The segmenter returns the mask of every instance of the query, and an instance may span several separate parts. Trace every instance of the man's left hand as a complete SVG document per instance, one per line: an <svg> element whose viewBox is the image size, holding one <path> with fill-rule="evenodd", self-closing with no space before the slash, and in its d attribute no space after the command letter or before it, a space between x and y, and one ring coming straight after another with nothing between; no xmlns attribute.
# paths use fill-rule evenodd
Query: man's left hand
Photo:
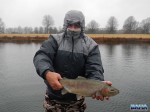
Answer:
<svg viewBox="0 0 150 112"><path fill-rule="evenodd" d="M96 96L96 94L91 97L94 99L95 99L103 101L104 99L109 100L109 97L105 97L101 95L100 96ZM110 81L102 81L105 83L111 86L112 84L112 82Z"/></svg>

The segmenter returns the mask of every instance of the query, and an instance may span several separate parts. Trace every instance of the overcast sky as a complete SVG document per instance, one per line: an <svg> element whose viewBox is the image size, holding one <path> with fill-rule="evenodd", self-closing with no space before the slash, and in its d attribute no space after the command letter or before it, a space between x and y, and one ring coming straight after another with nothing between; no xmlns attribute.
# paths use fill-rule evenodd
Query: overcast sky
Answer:
<svg viewBox="0 0 150 112"><path fill-rule="evenodd" d="M94 19L95 20L99 23L100 27L105 27L107 22L110 17L110 16L114 16L117 18L119 26L121 29L125 19L130 16L134 16L136 20L140 22L143 19L147 19L145 18L150 17L150 0L0 0L0 16L7 27L16 27L20 26L24 27L27 26L36 27L42 26L42 22L43 16L48 14L52 16L54 20L54 26L59 27L59 26L63 26L63 21L65 13L70 10L78 10L82 11L85 16L86 20L86 24L90 21Z"/></svg>

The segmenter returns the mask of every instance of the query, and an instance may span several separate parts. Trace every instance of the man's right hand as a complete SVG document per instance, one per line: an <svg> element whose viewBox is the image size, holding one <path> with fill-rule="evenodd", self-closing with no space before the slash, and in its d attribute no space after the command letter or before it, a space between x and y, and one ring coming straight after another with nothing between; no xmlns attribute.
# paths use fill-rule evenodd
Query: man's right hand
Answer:
<svg viewBox="0 0 150 112"><path fill-rule="evenodd" d="M49 85L55 90L61 90L59 89L63 88L59 81L61 79L62 79L61 75L57 73L49 71L46 73L46 77L45 77Z"/></svg>

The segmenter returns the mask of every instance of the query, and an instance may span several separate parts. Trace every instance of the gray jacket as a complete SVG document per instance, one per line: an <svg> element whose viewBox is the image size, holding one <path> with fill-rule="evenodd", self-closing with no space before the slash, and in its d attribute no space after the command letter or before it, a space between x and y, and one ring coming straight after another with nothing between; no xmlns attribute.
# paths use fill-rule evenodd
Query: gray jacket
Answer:
<svg viewBox="0 0 150 112"><path fill-rule="evenodd" d="M45 72L48 70L53 71L58 73L63 77L65 77L73 79L78 77L79 75L87 78L99 80L103 81L104 79L103 72L104 72L101 60L99 48L97 44L90 38L83 33L84 26L83 28L82 26L82 31L80 35L75 36L71 34L65 30L64 31L63 33L50 35L48 40L44 41L41 46L41 47L36 53L33 61L37 72L44 80L45 78ZM76 100L76 98L74 94L67 94L63 96L61 95L60 91L54 91L47 83L47 81L44 82L47 84L48 89L48 93L51 98L61 100ZM64 30L66 26L64 24Z"/></svg>

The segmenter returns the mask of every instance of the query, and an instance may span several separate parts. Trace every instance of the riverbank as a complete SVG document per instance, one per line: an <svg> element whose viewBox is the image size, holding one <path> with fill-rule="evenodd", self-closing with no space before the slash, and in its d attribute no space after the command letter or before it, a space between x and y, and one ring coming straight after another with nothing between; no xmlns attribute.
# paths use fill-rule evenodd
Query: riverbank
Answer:
<svg viewBox="0 0 150 112"><path fill-rule="evenodd" d="M112 43L127 42L135 43L138 42L150 43L150 34L88 34L88 36L92 38L98 43ZM0 34L0 42L41 42L47 39L49 35L50 34Z"/></svg>

